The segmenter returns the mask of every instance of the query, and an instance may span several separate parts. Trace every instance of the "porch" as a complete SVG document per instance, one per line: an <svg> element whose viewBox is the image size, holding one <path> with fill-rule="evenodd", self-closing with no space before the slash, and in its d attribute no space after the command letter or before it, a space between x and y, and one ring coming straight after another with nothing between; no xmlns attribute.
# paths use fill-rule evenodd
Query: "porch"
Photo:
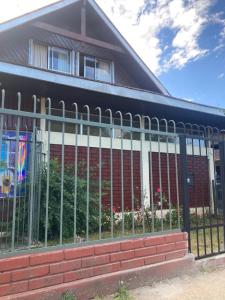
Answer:
<svg viewBox="0 0 225 300"><path fill-rule="evenodd" d="M204 114L192 112L194 118L204 121L204 125L185 123L193 117L186 113L183 123L178 121L177 111L168 108L168 116L175 115L175 120L165 119L167 109L161 110L159 117L153 116L161 106L132 102L130 113L125 110L128 99L113 98L112 109L103 101L103 97L88 98L89 94L78 90L79 101L72 102L73 97L65 87L66 101L59 97L47 98L42 91L40 96L31 96L30 92L16 94L14 89L20 84L23 91L22 81L15 82L11 79L9 91L1 90L0 127L1 179L0 192L0 245L2 269L1 277L15 274L14 265L8 269L8 263L22 254L25 262L42 257L47 258L36 265L24 265L17 271L32 273L36 267L47 268L43 275L46 280L40 282L39 275L25 276L24 288L21 292L28 291L27 284L34 284L33 290L39 290L45 287L47 281L52 286L74 281L79 285L82 279L100 275L106 267L108 273L121 276L121 272L125 269L135 272L136 268L144 266L153 273L162 261L175 273L180 267L192 264L192 258L187 253L187 248L199 258L224 252L224 217L222 181L224 177L224 137L222 132L214 126L221 118L217 116L212 116L208 125ZM89 253L89 249L109 249L109 246L120 257L125 255L125 262L112 263L113 252ZM22 286L20 280L5 279L4 284L9 286L9 294L14 294L13 289L14 285ZM53 263L52 268L73 265L72 269L65 267L57 277L48 270ZM82 267L86 257L91 260L90 265ZM60 89L56 86L50 92L54 96ZM188 231L188 246L186 241L187 236L180 231ZM180 260L176 268L174 264L174 258ZM84 273L93 270L93 263L97 273ZM102 265L102 258L106 254L106 263ZM72 253L70 257L65 258L65 252ZM152 109L151 117L146 114L148 110ZM49 261L49 257L55 257L55 261ZM101 258L100 266L95 264ZM84 106L84 98L89 99ZM125 109L117 111L119 106ZM123 250L121 245L128 245ZM48 252L44 256L41 251Z"/></svg>

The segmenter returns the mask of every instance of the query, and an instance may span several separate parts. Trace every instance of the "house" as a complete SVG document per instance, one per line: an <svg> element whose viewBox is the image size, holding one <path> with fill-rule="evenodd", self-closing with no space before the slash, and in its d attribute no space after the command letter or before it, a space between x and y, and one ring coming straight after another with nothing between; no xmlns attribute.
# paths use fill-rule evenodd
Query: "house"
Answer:
<svg viewBox="0 0 225 300"><path fill-rule="evenodd" d="M0 256L15 255L22 250L25 256L0 260L0 278L6 286L0 289L0 297L20 292L29 298L33 292L46 299L57 299L66 288L75 288L81 300L95 296L99 287L108 293L111 285L103 284L101 275L108 276L115 275L112 280L116 286L121 279L135 284L138 273L146 281L149 276L173 273L191 266L192 258L187 255L187 235L175 232L183 230L189 232L189 251L193 251L198 258L223 252L225 248L221 243L221 230L225 229L221 216L224 212L223 203L225 192L222 184L225 173L225 148L220 130L225 126L225 110L174 98L148 68L106 16L94 0L64 0L0 24L0 151L1 155L0 174ZM40 255L40 247L49 252ZM110 240L112 244L95 244ZM52 252L52 246L57 247L58 251ZM81 281L93 276L90 281ZM173 235L167 236L167 229ZM184 213L181 217L181 206Z"/></svg>
<svg viewBox="0 0 225 300"><path fill-rule="evenodd" d="M75 100L79 103L86 103L93 107L99 105L106 108L111 107L116 110L127 111L172 119L180 121L211 125L222 127L224 113L222 109L205 106L172 97L162 84L147 67L107 17L95 1L82 1L64 0L4 23L0 25L0 61L1 87L11 91L22 91L28 95L36 93L39 97L52 97L52 99L67 99L68 103ZM53 100L53 110L56 105ZM178 117L182 114L182 120Z"/></svg>
<svg viewBox="0 0 225 300"><path fill-rule="evenodd" d="M76 110L72 103L76 102L79 108L79 119L85 121L99 122L99 111L95 107L101 107L101 117L108 125L111 121L109 107L113 115L113 124L118 126L122 124L129 127L131 123L127 112L137 116L132 125L156 130L161 131L166 130L168 134L178 129L170 122L170 129L163 120L195 124L223 128L225 110L190 102L173 97L149 69L107 17L94 0L63 0L11 20L0 25L0 87L6 90L5 109L18 110L17 92L22 92L21 111L34 112L32 94L37 95L36 113L73 118ZM147 207L152 200L161 202L164 196L171 205L176 205L182 196L179 150L172 141L174 137L153 136L152 149L149 148L149 138L140 133L139 137L132 139L142 141L142 152L134 140L132 171L130 157L131 153L130 138L122 134L120 128L104 129L102 135L102 178L112 181L111 197L107 193L103 198L103 203L110 207L109 198L113 198L113 209L118 211L131 209L131 198L142 199ZM190 187L191 207L201 206L200 199L206 206L213 197L213 189L211 185L215 178L213 153L211 147L208 151L193 139L192 146L198 150L187 149ZM51 136L48 144L47 126L48 122L44 117L37 125L39 134L38 140L41 147L41 153L52 158L62 159L62 150L64 154L63 161L66 165L74 164L74 124L66 124L64 130L61 123L51 121ZM91 168L97 167L99 160L99 138L94 126L90 127L80 124L79 129L80 138L78 142L78 161L86 160L88 147ZM17 114L12 115L8 114L4 117L4 128L10 131L16 130ZM32 118L23 116L20 121L19 131L32 131L34 122ZM151 125L144 116L153 117ZM9 182L9 174L0 181ZM6 186L2 183L2 191L7 190ZM49 112L49 96L51 100L51 108ZM64 100L64 111L60 100ZM88 146L87 135L91 136ZM62 129L64 138L62 143ZM156 123L161 119L161 124ZM208 174L210 168L210 180Z"/></svg>

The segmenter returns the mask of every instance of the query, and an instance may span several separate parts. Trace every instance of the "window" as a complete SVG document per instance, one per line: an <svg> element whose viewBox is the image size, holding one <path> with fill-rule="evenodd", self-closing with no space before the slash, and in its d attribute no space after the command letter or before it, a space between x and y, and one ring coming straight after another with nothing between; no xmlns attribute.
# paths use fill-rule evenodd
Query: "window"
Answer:
<svg viewBox="0 0 225 300"><path fill-rule="evenodd" d="M96 80L110 82L112 81L111 70L111 64L109 62L97 59L96 62Z"/></svg>
<svg viewBox="0 0 225 300"><path fill-rule="evenodd" d="M31 55L31 64L38 68L48 69L48 48L47 46L35 43L33 43L33 45Z"/></svg>
<svg viewBox="0 0 225 300"><path fill-rule="evenodd" d="M84 61L85 63L84 73L84 77L95 80L95 59L90 57L85 57Z"/></svg>
<svg viewBox="0 0 225 300"><path fill-rule="evenodd" d="M102 81L107 82L113 82L112 66L111 62L105 60L99 59L89 56L80 55L80 76L84 77L89 79Z"/></svg>
<svg viewBox="0 0 225 300"><path fill-rule="evenodd" d="M31 39L30 44L30 64L38 68L51 70L70 74L74 72L75 68L75 57L74 52L73 52L69 50L56 47L49 47L40 43L34 42Z"/></svg>
<svg viewBox="0 0 225 300"><path fill-rule="evenodd" d="M34 66L38 68L50 70L79 76L93 80L95 80L112 83L114 82L114 66L112 62L105 60L89 56L65 49L52 46L47 46L41 43L35 42L32 40L30 40L30 50L29 63Z"/></svg>
<svg viewBox="0 0 225 300"><path fill-rule="evenodd" d="M70 51L58 48L53 47L49 47L49 69L52 70L61 72L66 73L71 73L71 58Z"/></svg>

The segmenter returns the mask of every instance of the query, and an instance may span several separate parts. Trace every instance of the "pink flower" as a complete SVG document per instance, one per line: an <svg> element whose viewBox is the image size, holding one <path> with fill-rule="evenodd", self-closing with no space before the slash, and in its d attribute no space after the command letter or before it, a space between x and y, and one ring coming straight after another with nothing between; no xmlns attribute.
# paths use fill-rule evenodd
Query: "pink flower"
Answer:
<svg viewBox="0 0 225 300"><path fill-rule="evenodd" d="M160 191L160 187L159 186L156 190L157 193L160 193L161 189Z"/></svg>

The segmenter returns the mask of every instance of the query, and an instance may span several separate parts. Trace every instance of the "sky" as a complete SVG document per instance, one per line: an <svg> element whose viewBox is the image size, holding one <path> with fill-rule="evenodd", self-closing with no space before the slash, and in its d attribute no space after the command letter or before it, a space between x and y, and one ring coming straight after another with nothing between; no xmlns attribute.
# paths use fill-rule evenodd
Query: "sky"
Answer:
<svg viewBox="0 0 225 300"><path fill-rule="evenodd" d="M225 108L225 0L151 0L149 9L138 19L138 13L142 10L145 0L96 0L96 1L139 55L172 95L176 97L208 105L217 106ZM1 0L0 23L11 18L48 4L55 2L55 0Z"/></svg>

